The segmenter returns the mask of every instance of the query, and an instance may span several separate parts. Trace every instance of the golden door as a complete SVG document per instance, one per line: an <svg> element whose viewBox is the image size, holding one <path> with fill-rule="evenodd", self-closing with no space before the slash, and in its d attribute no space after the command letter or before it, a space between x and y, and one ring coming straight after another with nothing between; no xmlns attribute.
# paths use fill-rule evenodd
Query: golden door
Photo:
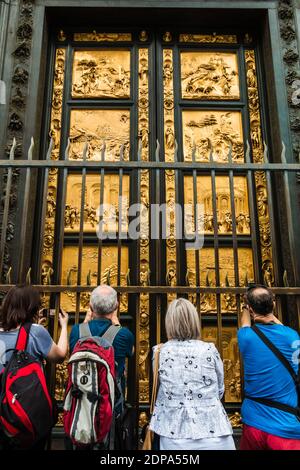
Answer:
<svg viewBox="0 0 300 470"><path fill-rule="evenodd" d="M55 170L49 174L45 230L40 265L42 283L66 286L60 300L75 322L81 321L89 304L89 291L83 288L105 283L124 288L120 294L120 316L122 324L132 329L136 336L135 364L129 361L127 400L140 405L141 421L145 420L151 388L151 347L164 339L164 315L168 302L177 296L176 287L185 286L206 288L244 286L254 279L272 285L274 281L266 177L262 171L252 175L246 171L219 170L218 164L233 164L242 169L244 162L263 162L263 134L262 121L263 97L258 84L256 43L249 35L187 33L138 31L88 32L58 31L53 39L50 62L52 81L49 91L48 132L53 141L51 158L58 160L111 162L110 167L81 170L75 165L61 176ZM204 339L217 343L224 360L226 392L224 401L233 412L238 412L241 396L240 363L236 337L240 299L232 293L212 293L208 291L187 294L200 312ZM133 240L128 235L129 207L139 201L148 209L153 203L166 204L170 226L166 239L151 240L148 210L141 217L141 237ZM182 162L186 162L185 171L177 171L169 165L160 169L134 169L135 161ZM201 250L185 249L196 224L201 225L205 244ZM66 370L65 364L56 368L56 397L62 400ZM179 221L174 203L184 207L182 218L184 227L182 238L175 237ZM102 241L96 236L100 217L106 238ZM193 167L194 163L215 164L216 168L210 168ZM46 306L51 300L46 294L43 299ZM196 201L202 209L200 214L195 209ZM174 287L165 293L163 287ZM234 419L238 425L238 416L233 414ZM105 207L100 215L99 205Z"/></svg>

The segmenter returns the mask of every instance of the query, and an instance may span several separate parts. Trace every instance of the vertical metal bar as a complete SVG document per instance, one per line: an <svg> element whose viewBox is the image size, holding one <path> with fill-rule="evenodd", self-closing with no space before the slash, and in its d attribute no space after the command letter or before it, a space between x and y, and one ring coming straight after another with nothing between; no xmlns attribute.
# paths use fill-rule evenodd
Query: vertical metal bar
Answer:
<svg viewBox="0 0 300 470"><path fill-rule="evenodd" d="M214 242L215 262L215 266L216 286L220 286L220 275L219 252L219 244L218 223L217 212L216 189L216 174L215 170L211 170L212 193L213 213L214 235ZM221 299L220 294L216 294L217 306L217 342L219 351L222 357L223 356L222 345L222 322L221 303ZM213 162L213 149L211 149L210 156L210 161Z"/></svg>
<svg viewBox="0 0 300 470"><path fill-rule="evenodd" d="M182 277L182 267L181 254L179 234L182 240L184 232L184 224L182 223L184 220L184 211L180 214L177 210L178 206L179 208L180 201L179 197L180 177L181 170L175 169L174 172L174 179L175 185L174 189L175 193L175 211L174 215L175 219L175 230L174 230L176 246L176 274L177 286L180 282ZM174 162L178 162L178 144L175 138L174 157ZM182 233L178 233L178 227L179 227Z"/></svg>
<svg viewBox="0 0 300 470"><path fill-rule="evenodd" d="M198 203L198 199L197 176L197 170L193 168L193 194L194 208L193 206L194 212L194 222L196 238L195 242L197 246L197 242L199 234L199 224ZM196 285L197 287L200 286L200 256L196 245L195 251L195 263ZM200 295L196 293L196 301L197 311L199 312L200 324L201 325L200 297ZM192 152L192 163L194 164L196 161L195 155L196 149L194 144Z"/></svg>
<svg viewBox="0 0 300 470"><path fill-rule="evenodd" d="M254 277L256 282L259 282L260 278L260 270L259 265L260 267L258 251L257 247L259 246L257 236L257 224L255 198L254 188L255 186L254 179L254 175L252 171L248 169L247 174L248 194L248 198L250 221L250 227L251 237L252 251L254 267ZM250 145L248 140L247 145L245 156L245 163L251 163L250 152Z"/></svg>
<svg viewBox="0 0 300 470"><path fill-rule="evenodd" d="M232 218L232 226L233 248L234 261L235 281L235 287L239 287L239 273L238 250L237 229L236 218L236 214L234 188L234 179L233 172L231 169L229 172L230 198ZM236 297L236 302L238 314L237 318L240 319L240 297L238 294ZM232 145L230 148L228 156L228 160L231 165L233 161L232 158Z"/></svg>
<svg viewBox="0 0 300 470"><path fill-rule="evenodd" d="M55 203L58 210L58 185L62 175L61 201L60 206L60 210L56 212L54 232L57 237L57 244L55 245L54 256L53 258L56 264L56 270L54 274L54 281L57 285L61 283L62 261L62 257L64 242L65 220L65 209L67 188L68 172L68 168L64 167L62 170L58 169L56 199ZM55 312L53 330L53 338L56 343L58 339L59 323L59 317L58 319L60 305L61 295L59 292L51 293L50 302L51 307L54 303ZM55 392L56 368L55 364L51 364L51 393L53 396ZM68 161L69 157L70 139L68 139L68 143L65 152L65 160Z"/></svg>
<svg viewBox="0 0 300 470"><path fill-rule="evenodd" d="M123 205L122 201L123 189L123 169L119 167L119 192L118 197L119 195L118 202L118 231L117 235L118 255L118 266L117 281L117 285L120 286L121 284L121 253L122 247L121 243L122 235L122 213ZM124 147L122 144L120 151L120 162L124 161L123 160Z"/></svg>
<svg viewBox="0 0 300 470"><path fill-rule="evenodd" d="M290 201L289 177L288 172L284 170L283 175L284 192L286 203L287 225L288 234L289 238L289 242L291 253L296 253L295 240L294 235L292 213ZM293 276L295 280L297 287L299 281L297 273L297 268L295 260L292 255L292 260ZM296 296L296 301L298 313L298 326L300 326L300 296ZM286 164L287 163L285 151L285 146L283 142L283 146L281 158L282 163Z"/></svg>
<svg viewBox="0 0 300 470"><path fill-rule="evenodd" d="M162 255L161 250L162 230L160 213L158 221L159 238L155 242L156 264L156 285L162 286L162 268L161 257ZM156 320L156 340L159 344L161 341L160 334L161 306L162 300L160 295L156 295L156 309L159 314ZM155 173L155 203L160 207L161 193L161 179L160 170L156 168ZM157 139L157 144L155 154L155 161L158 162L160 161L160 145ZM163 180L166 181L166 176L165 169L163 169ZM167 246L165 253L167 258ZM165 247L166 245L166 239L165 241ZM159 327L157 326L159 321ZM166 260L166 266L167 264L167 259ZM157 233L157 231L154 232Z"/></svg>
<svg viewBox="0 0 300 470"><path fill-rule="evenodd" d="M82 185L81 194L80 223L79 236L78 257L78 261L77 282L77 286L81 286L82 270L82 263L83 247L84 225L84 213L85 203L86 181L86 166L82 170ZM80 292L76 292L76 302L75 321L76 325L79 321L80 307ZM82 159L85 163L87 158L88 145L87 142L84 146Z"/></svg>
<svg viewBox="0 0 300 470"><path fill-rule="evenodd" d="M136 335L135 348L135 380L136 384L135 391L135 404L137 411L137 425L138 427L139 405L140 391L139 368L140 346L140 324L141 314L140 310L141 302L140 298L141 294L138 293L134 295L135 299L135 310L136 314L135 321L135 331ZM140 239L137 245L137 259L136 276L137 282L135 283L139 286L140 282L141 258L141 254ZM141 192L142 182L141 175L142 170L138 168L137 173L137 189L138 187L136 203L141 205ZM142 157L142 144L141 139L139 142L137 156L137 161L141 161ZM140 221L142 222L141 212L140 214ZM140 234L141 232L141 226L140 228Z"/></svg>
<svg viewBox="0 0 300 470"><path fill-rule="evenodd" d="M136 203L142 205L141 197L142 181L141 174L142 176L142 171L139 167L139 169L137 169L137 175L136 186L138 189L136 196ZM141 249L140 245L141 237L139 241L138 239L137 248L137 256L136 277L137 281L136 284L139 285L140 283L140 279L141 257ZM137 157L137 161L141 161L142 155L142 144L141 140L140 140L138 148ZM141 212L140 210L140 223L142 223L143 222ZM142 229L140 226L140 234L141 236ZM140 205L140 209L142 210L143 209ZM148 227L149 225L149 219L148 221Z"/></svg>
<svg viewBox="0 0 300 470"><path fill-rule="evenodd" d="M102 251L103 229L102 225L103 217L103 211L104 195L105 175L105 171L103 167L101 167L100 182L100 205L99 222L99 226L100 230L98 232L98 264L97 281L97 285L101 285L101 277L102 257ZM101 153L101 162L105 162L105 145L104 143Z"/></svg>
<svg viewBox="0 0 300 470"><path fill-rule="evenodd" d="M68 172L68 168L64 167L62 171L62 180L61 201L60 212L56 214L56 218L55 220L57 231L58 242L55 248L55 254L56 266L55 281L57 285L61 283L62 257L64 242L65 218L65 212L66 196L67 188ZM57 340L58 330L58 313L60 302L60 294L57 293L55 297L55 309L56 311L54 323L54 339ZM65 151L65 160L68 161L69 155L70 142L68 139L68 144ZM57 206L57 194L56 196L56 208Z"/></svg>
<svg viewBox="0 0 300 470"><path fill-rule="evenodd" d="M43 235L45 232L46 213L47 209L47 198L48 194L49 176L49 168L45 166L44 170L43 181L42 206L40 224L40 234L38 256L39 258L37 268L37 278L38 282L42 283L41 274L41 261L43 250L43 243L44 245ZM54 144L54 140L51 138L48 149L46 157L46 161L50 161L53 148Z"/></svg>
<svg viewBox="0 0 300 470"><path fill-rule="evenodd" d="M122 251L122 244L121 240L122 238L122 224L123 206L123 202L122 198L123 194L123 170L121 167L119 170L119 183L118 206L118 224L117 241L118 253L117 270L118 268L117 275L117 285L120 286L121 284L121 277L122 259L121 255ZM120 151L120 162L124 161L124 147L122 144ZM121 294L119 292L118 297L120 298ZM119 313L120 316L120 310ZM119 304L120 306L120 301Z"/></svg>
<svg viewBox="0 0 300 470"><path fill-rule="evenodd" d="M27 220L28 216L29 200L30 190L31 172L31 168L27 167L26 172L25 184L24 193L24 199L23 206L21 223L20 244L19 272L18 276L19 282L23 282L24 271L25 269L24 263L26 247ZM31 137L31 144L28 153L28 161L32 161L32 155L34 147L34 141Z"/></svg>
<svg viewBox="0 0 300 470"><path fill-rule="evenodd" d="M272 200L273 202L272 192L271 175L269 170L266 170L265 174L266 176L267 191L268 199L268 207L270 224L271 234L271 247L273 255L272 260L274 267L274 274L275 286L280 286L281 281L279 273L278 258L277 242L274 224L275 219ZM264 144L264 163L269 164L268 152L268 148L266 144ZM282 153L284 154L284 150Z"/></svg>
<svg viewBox="0 0 300 470"><path fill-rule="evenodd" d="M161 258L161 239L162 235L161 230L161 220L160 215L158 221L159 239L155 242L156 248L156 281L157 285L162 286ZM160 186L160 170L156 168L155 173L155 203L160 205L160 193L161 189ZM160 149L160 145L157 140L157 145L155 155L156 162L160 161L159 155ZM165 182L165 169L163 169L164 177Z"/></svg>
<svg viewBox="0 0 300 470"><path fill-rule="evenodd" d="M7 232L8 219L10 204L10 195L12 183L13 168L8 168L7 173L7 179L5 191L5 196L3 214L1 229L0 255L0 277L2 276L3 266L4 261L5 247ZM12 146L10 150L10 158L9 156L10 161L14 160L14 156L16 145L16 140L14 137Z"/></svg>

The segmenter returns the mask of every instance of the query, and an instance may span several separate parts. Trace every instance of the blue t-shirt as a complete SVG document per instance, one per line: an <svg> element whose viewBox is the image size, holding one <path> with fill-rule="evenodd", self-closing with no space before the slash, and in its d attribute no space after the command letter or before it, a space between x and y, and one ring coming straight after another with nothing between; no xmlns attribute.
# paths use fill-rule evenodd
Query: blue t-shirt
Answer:
<svg viewBox="0 0 300 470"><path fill-rule="evenodd" d="M41 361L47 357L51 348L53 341L49 333L42 325L32 324L30 330L27 348L28 353L40 361ZM12 351L6 352L7 351L15 348L17 339L19 332L19 328L14 330L6 331L0 331L0 372L2 371L3 367L8 361L12 355Z"/></svg>
<svg viewBox="0 0 300 470"><path fill-rule="evenodd" d="M238 341L244 364L244 380L245 394L250 396L268 398L297 408L297 394L294 382L288 371L274 354L250 327L243 327L238 332ZM300 439L300 422L297 417L287 412L258 403L245 398L241 410L243 423L274 435L286 438ZM283 325L275 324L255 324L281 352L290 363L296 373L298 372L297 353L299 346L299 334L294 330Z"/></svg>
<svg viewBox="0 0 300 470"><path fill-rule="evenodd" d="M115 355L115 360L119 366L117 368L119 377L123 376L125 368L125 361L126 357L130 357L133 355L134 337L130 330L126 328L122 327L116 336L113 342L114 351ZM96 319L89 322L89 327L93 336L102 336L108 328L112 323L109 319ZM70 344L70 353L73 350L79 338L79 324L73 326L71 333L69 342Z"/></svg>

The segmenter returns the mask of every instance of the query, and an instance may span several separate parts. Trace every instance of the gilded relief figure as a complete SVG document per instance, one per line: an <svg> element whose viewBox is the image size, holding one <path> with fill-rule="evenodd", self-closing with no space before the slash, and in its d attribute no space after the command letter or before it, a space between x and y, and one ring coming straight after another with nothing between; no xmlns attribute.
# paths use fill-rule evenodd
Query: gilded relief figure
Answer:
<svg viewBox="0 0 300 470"><path fill-rule="evenodd" d="M50 187L48 192L47 201L47 209L46 213L48 218L53 218L55 213L56 205L56 188L52 187Z"/></svg>
<svg viewBox="0 0 300 470"><path fill-rule="evenodd" d="M68 203L65 207L65 226L66 228L71 227L69 228L74 229L75 225L79 224L80 220L80 216L79 211L76 207L71 207Z"/></svg>
<svg viewBox="0 0 300 470"><path fill-rule="evenodd" d="M261 217L266 217L268 214L268 200L266 192L266 188L262 186L258 186L260 187L257 187L257 204L258 212Z"/></svg>
<svg viewBox="0 0 300 470"><path fill-rule="evenodd" d="M173 127L172 125L168 125L168 122L167 125L165 132L165 144L167 149L170 150L174 149L175 145L175 137Z"/></svg>
<svg viewBox="0 0 300 470"><path fill-rule="evenodd" d="M218 99L231 100L238 100L240 95L239 88L238 71L237 58L236 54L228 53L188 52L181 52L181 67L182 97L185 99L203 99L214 100Z"/></svg>
<svg viewBox="0 0 300 470"><path fill-rule="evenodd" d="M139 380L148 382L149 373L149 369L148 358L150 350L149 347L149 343L147 340L144 340L140 341L139 362Z"/></svg>
<svg viewBox="0 0 300 470"><path fill-rule="evenodd" d="M232 160L235 162L243 162L244 158L244 151L242 127L241 116L240 112L232 112L216 111L209 114L205 111L183 111L183 128L185 161L192 161L192 152L195 151L195 156L197 161L209 161L212 154L213 161L222 162L227 162L230 149L232 154Z"/></svg>
<svg viewBox="0 0 300 470"><path fill-rule="evenodd" d="M51 283L51 278L54 272L54 271L51 265L50 261L45 260L45 261L42 266L41 271L41 281L42 285L50 285Z"/></svg>
<svg viewBox="0 0 300 470"><path fill-rule="evenodd" d="M130 51L75 51L73 71L72 97L90 98L92 97L105 98L130 98Z"/></svg>

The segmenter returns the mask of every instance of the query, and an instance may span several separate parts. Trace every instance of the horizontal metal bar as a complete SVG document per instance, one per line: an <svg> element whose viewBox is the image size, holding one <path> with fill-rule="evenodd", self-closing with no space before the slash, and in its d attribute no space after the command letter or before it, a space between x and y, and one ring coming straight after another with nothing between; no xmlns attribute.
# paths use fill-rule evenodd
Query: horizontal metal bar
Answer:
<svg viewBox="0 0 300 470"><path fill-rule="evenodd" d="M247 289L244 287L206 287L178 286L174 287L168 286L111 286L117 291L121 293L161 293L159 294L168 293L177 293L181 294L188 293L203 293L220 294L231 293L236 295L245 293ZM67 291L70 292L90 292L97 286L81 286L71 285L73 286L65 285L34 285L34 287L41 292L45 292L58 293ZM300 287L275 287L270 288L275 295L300 295ZM15 285L0 284L0 291L5 292Z"/></svg>
<svg viewBox="0 0 300 470"><path fill-rule="evenodd" d="M52 161L42 160L0 160L0 168L64 168L89 169L98 170L102 168L106 168L115 170L120 168L131 169L180 169L184 170L199 169L206 170L227 171L232 170L236 172L255 171L300 171L300 163L264 163L260 164L254 163L243 163L239 164L235 163L201 162L168 162L146 161L114 161L89 161L67 160Z"/></svg>

